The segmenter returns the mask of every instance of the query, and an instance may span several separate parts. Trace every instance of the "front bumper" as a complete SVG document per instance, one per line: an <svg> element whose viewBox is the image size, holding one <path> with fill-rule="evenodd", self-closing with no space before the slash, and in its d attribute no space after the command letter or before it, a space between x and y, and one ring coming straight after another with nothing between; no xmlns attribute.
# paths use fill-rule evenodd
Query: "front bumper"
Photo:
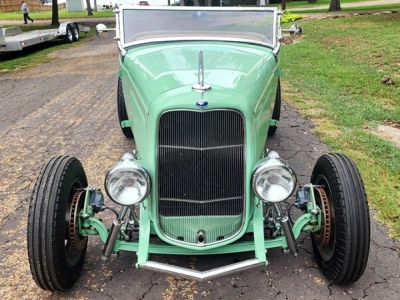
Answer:
<svg viewBox="0 0 400 300"><path fill-rule="evenodd" d="M257 258L248 260L205 271L201 271L189 269L157 262L152 261L148 261L143 264L138 264L137 267L140 270L146 270L155 272L164 273L176 277L191 280L197 281L201 282L211 280L230 275L258 267L264 267L266 262L260 262Z"/></svg>

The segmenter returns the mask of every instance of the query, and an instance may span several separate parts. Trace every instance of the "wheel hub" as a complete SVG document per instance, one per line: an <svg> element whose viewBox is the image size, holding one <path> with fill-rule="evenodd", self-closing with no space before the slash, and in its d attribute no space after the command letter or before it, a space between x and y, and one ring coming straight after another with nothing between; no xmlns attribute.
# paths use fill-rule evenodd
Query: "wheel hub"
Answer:
<svg viewBox="0 0 400 300"><path fill-rule="evenodd" d="M87 242L88 237L83 237L79 235L78 225L79 217L79 213L83 205L85 197L85 191L80 190L76 192L73 197L71 202L69 211L67 211L68 229L68 239L73 250L78 251L83 250Z"/></svg>
<svg viewBox="0 0 400 300"><path fill-rule="evenodd" d="M315 188L315 194L317 202L320 206L322 215L322 222L320 231L314 233L314 240L316 244L320 247L324 247L328 245L330 241L332 229L332 218L331 209L329 205L329 201L324 189L320 188Z"/></svg>

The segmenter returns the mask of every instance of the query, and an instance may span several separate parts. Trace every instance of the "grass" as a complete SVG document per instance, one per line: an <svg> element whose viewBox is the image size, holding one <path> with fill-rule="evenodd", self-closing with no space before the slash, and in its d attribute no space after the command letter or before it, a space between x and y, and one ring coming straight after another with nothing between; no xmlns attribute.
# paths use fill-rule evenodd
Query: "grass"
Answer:
<svg viewBox="0 0 400 300"><path fill-rule="evenodd" d="M308 3L308 1L286 1L286 10L290 11L292 9L307 9L303 12L317 12L326 11L330 4L330 0L317 0L317 3ZM372 1L374 0L340 0L342 11L361 10L367 10L374 9L372 10L383 9L388 9L395 8L400 9L399 4L391 4L381 5L369 6L361 7L363 6L351 7L344 7L344 5L349 4ZM315 9L315 7L320 7L322 6L326 7L322 9ZM270 6L278 6L281 4L273 4Z"/></svg>
<svg viewBox="0 0 400 300"><path fill-rule="evenodd" d="M59 9L59 19L64 19L87 18L97 18L110 17L114 17L114 13L110 10L104 10L93 12L93 16L88 16L87 11L81 12L66 12L66 9ZM37 20L43 20L50 19L51 21L52 15L52 11L43 11L39 12L35 11L31 11L29 15L32 19ZM4 12L0 13L0 20L23 20L22 14L19 10L15 12Z"/></svg>
<svg viewBox="0 0 400 300"><path fill-rule="evenodd" d="M343 7L342 5L342 11L332 12L330 13L346 12L356 12L369 11L390 10L399 10L400 8L400 4L396 3L398 4L377 5L373 6L367 6L347 7ZM327 8L325 8L313 9L311 6L309 9L301 10L301 13L323 13L327 12ZM292 9L295 13L294 7L290 6L286 6L286 11L292 11Z"/></svg>
<svg viewBox="0 0 400 300"><path fill-rule="evenodd" d="M366 188L370 206L377 211L376 216L382 223L390 227L390 232L393 237L400 238L400 149L376 134L377 126L383 124L400 124L400 72L398 56L400 49L396 28L400 28L400 19L398 14L383 14L300 22L305 33L300 42L284 46L281 52L283 75L282 79L284 100L289 101L299 108L303 116L313 120L317 125L314 131L332 151L344 153L353 159L361 172ZM390 76L394 81L395 85L387 85L380 83L383 76Z"/></svg>

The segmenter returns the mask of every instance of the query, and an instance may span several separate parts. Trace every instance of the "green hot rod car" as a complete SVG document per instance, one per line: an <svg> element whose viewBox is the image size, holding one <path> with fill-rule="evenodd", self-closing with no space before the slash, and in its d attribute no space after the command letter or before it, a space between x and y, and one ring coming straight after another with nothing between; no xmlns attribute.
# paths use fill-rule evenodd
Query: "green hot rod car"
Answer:
<svg viewBox="0 0 400 300"><path fill-rule="evenodd" d="M331 153L322 155L315 164L310 181L299 186L294 171L276 152L265 150L266 137L274 134L277 129L281 107L280 72L281 11L277 8L120 6L116 11L116 29L108 29L103 25L98 25L98 31L115 30L119 54L117 105L121 128L124 135L135 140L137 149L124 155L105 176L105 190L108 197L120 207L120 211L106 205L101 190L88 185L84 169L77 158L66 156L54 157L42 168L32 194L29 211L27 236L30 267L34 280L43 289L64 291L73 284L83 267L89 235L98 235L104 244L102 259L106 260L123 250L137 253L136 269L154 271L192 280L205 281L253 268L263 268L267 265L266 250L280 247L286 253L298 254L297 239L302 232L310 232L316 261L322 271L331 282L347 284L358 280L365 270L369 252L370 233L368 204L362 180L356 166L344 155ZM253 258L203 271L152 260L150 254L201 255L224 254L238 252L254 252ZM281 203L293 195L293 206L299 208L295 223ZM109 227L99 217L106 210L111 210L116 216ZM302 29L294 24L289 31L298 34Z"/></svg>

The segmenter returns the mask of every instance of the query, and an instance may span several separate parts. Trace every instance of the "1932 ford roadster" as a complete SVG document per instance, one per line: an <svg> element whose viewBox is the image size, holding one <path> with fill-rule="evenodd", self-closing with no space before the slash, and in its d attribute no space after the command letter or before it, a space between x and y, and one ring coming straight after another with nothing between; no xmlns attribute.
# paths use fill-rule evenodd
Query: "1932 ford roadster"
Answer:
<svg viewBox="0 0 400 300"><path fill-rule="evenodd" d="M274 8L195 7L157 7L121 6L116 12L116 40L120 52L119 61L117 103L120 124L124 136L135 139L137 149L127 154L105 175L105 190L108 197L120 207L120 212L106 205L101 190L88 185L84 169L77 158L66 156L54 157L43 167L37 179L30 202L27 237L30 267L34 280L43 289L64 291L75 282L83 266L89 236L98 235L104 243L101 258L105 260L121 251L137 252L137 269L162 272L181 278L204 281L267 265L266 250L281 247L285 253L298 254L297 239L302 232L310 232L316 261L322 271L330 281L340 284L356 282L365 270L369 252L370 225L368 206L362 179L355 165L344 155L331 153L323 155L316 162L309 182L298 187L295 171L276 152L265 150L266 137L274 134L277 129L281 107L280 70L281 12ZM150 254L203 255L245 252L255 253L253 258L206 271L200 271L152 260ZM300 215L294 222L282 205L292 194ZM111 209L117 215L108 228L98 216ZM302 28L293 25L289 32L298 33ZM109 30L99 24L99 31Z"/></svg>

